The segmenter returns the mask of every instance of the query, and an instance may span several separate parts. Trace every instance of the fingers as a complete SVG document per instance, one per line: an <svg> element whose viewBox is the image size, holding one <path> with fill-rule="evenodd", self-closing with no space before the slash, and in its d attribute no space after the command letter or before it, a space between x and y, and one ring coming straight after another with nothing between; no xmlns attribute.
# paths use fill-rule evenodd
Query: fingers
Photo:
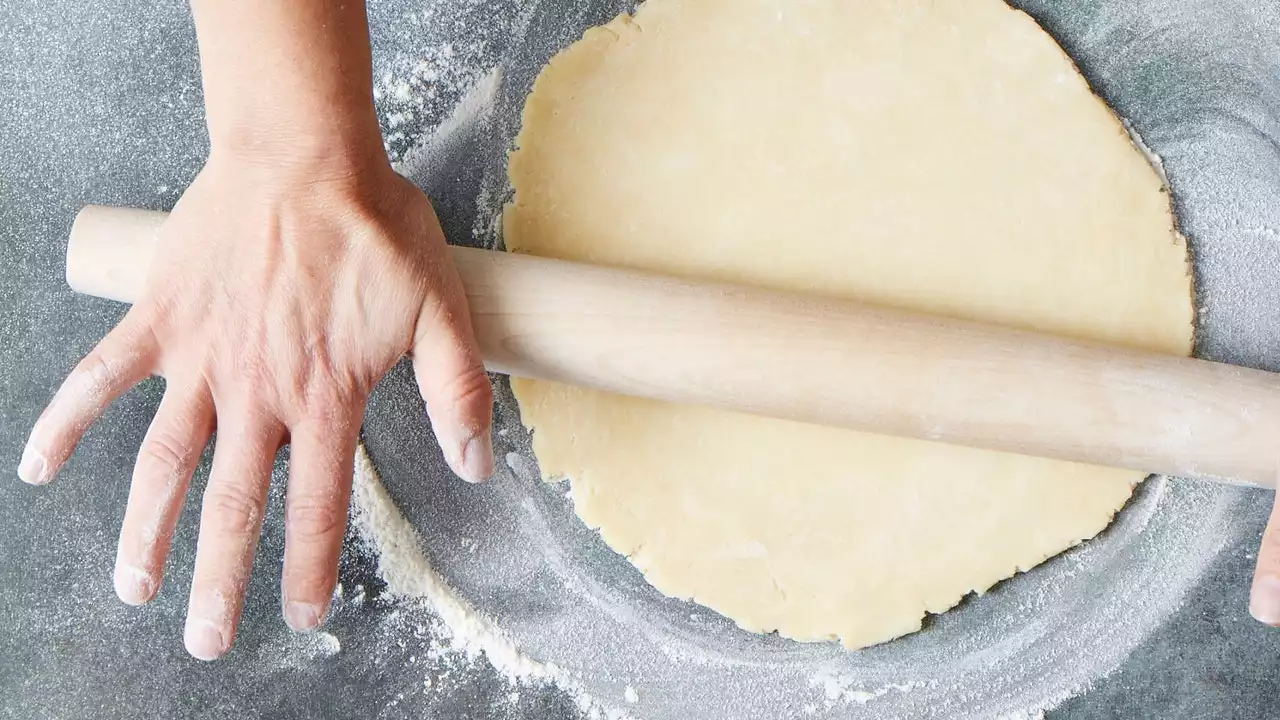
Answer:
<svg viewBox="0 0 1280 720"><path fill-rule="evenodd" d="M327 613L337 579L338 561L344 538L359 425L364 403L362 398L348 410L346 416L307 422L291 429L290 477L286 499L286 541L282 587L283 614L288 625L295 631L309 631L318 626Z"/></svg>
<svg viewBox="0 0 1280 720"><path fill-rule="evenodd" d="M203 500L196 561L184 637L186 648L191 655L202 660L215 660L230 649L240 614L261 527L265 502L275 455L284 432L277 422L252 413L220 413L219 418L235 418L229 422L218 421L219 432L211 475Z"/></svg>
<svg viewBox="0 0 1280 720"><path fill-rule="evenodd" d="M418 320L412 354L417 382L445 458L455 473L469 482L482 482L491 477L495 469L491 433L493 394L474 336L461 283L451 266L447 266L439 293L429 298Z"/></svg>
<svg viewBox="0 0 1280 720"><path fill-rule="evenodd" d="M149 325L135 308L82 360L66 379L33 428L19 464L18 476L27 483L44 484L50 482L72 454L84 433L111 402L150 375L157 349L155 340Z"/></svg>
<svg viewBox="0 0 1280 720"><path fill-rule="evenodd" d="M1268 625L1280 626L1280 502L1275 502L1263 536L1258 555L1251 592L1250 613L1257 620Z"/></svg>
<svg viewBox="0 0 1280 720"><path fill-rule="evenodd" d="M135 468L120 538L114 576L115 589L121 600L134 606L152 600L160 586L174 531L192 474L213 431L214 411L211 395L203 384L191 389L171 383L143 441Z"/></svg>

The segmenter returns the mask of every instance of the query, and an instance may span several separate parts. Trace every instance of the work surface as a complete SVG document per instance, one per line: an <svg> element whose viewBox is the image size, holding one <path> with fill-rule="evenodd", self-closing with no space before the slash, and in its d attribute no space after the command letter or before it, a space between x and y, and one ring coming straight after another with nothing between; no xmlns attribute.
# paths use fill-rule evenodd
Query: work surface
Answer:
<svg viewBox="0 0 1280 720"><path fill-rule="evenodd" d="M226 659L209 665L187 657L180 640L198 517L189 507L183 517L163 591L151 606L131 609L115 600L110 577L134 452L161 397L162 383L152 380L111 408L57 482L44 489L0 481L0 713L6 717L385 717L568 718L583 714L571 694L556 686L515 687L484 664L442 653L438 627L421 607L385 597L375 558L352 533L341 569L342 596L322 634L294 635L280 621L281 487L275 486L237 646ZM122 306L70 294L62 281L64 242L76 209L91 202L169 209L197 171L207 150L194 37L184 3L9 1L0 6L0 467L15 469L28 428L64 375L120 317ZM1164 158L1181 220L1194 249L1202 310L1198 355L1270 369L1280 366L1280 9L1261 10L1245 0L1136 2L1020 2L1066 46L1093 84ZM550 53L623 7L615 3L374 0L370 3L380 115L391 153L433 197L451 241L484 242L506 138L534 74ZM1280 636L1247 616L1248 578L1272 493L1208 486L1196 491L1232 512L1195 531L1221 541L1186 562L1205 565L1168 617L1140 638L1119 667L1065 693L1050 718L1268 718L1280 715ZM468 523L469 509L500 497L504 489L464 487L429 460L437 451L421 427L411 385L398 370L373 398L364 437L393 497L433 552L448 553L433 539L486 532ZM503 608L527 616L537 596L476 591L474 601L503 621ZM511 466L498 483L528 481L521 438L506 438ZM500 108L485 132L471 132L463 102ZM1146 491L1152 511L1175 481ZM461 569L448 578L466 592L476 581ZM872 712L878 699L849 706L849 714ZM1049 567L1008 583L1033 583ZM203 488L206 464L192 492Z"/></svg>

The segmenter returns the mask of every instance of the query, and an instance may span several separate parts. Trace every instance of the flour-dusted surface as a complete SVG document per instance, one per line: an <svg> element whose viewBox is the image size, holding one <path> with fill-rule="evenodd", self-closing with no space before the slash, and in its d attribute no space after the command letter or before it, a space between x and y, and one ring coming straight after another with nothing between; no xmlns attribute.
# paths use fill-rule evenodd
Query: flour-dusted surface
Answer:
<svg viewBox="0 0 1280 720"><path fill-rule="evenodd" d="M450 650L453 640L424 602L389 598L375 557L354 534L343 558L341 596L321 635L295 636L280 621L281 492L274 492L236 650L211 666L189 659L180 646L198 513L185 513L160 598L148 608L128 608L115 600L109 581L132 457L160 397L153 381L112 408L56 485L40 489L0 480L0 718L136 717L191 718L451 718L560 720L623 706L638 719L659 720L665 686L630 669L595 679L590 704L552 683L512 683L483 659ZM61 277L65 237L75 210L86 201L169 208L194 174L206 150L194 39L184 1L74 3L69 0L11 0L0 4L0 354L0 465L15 468L27 429L63 375L121 315L120 306L70 295ZM1085 75L1164 158L1184 227L1196 252L1204 316L1199 351L1212 357L1276 369L1280 351L1280 205L1276 142L1280 137L1280 52L1275 35L1280 13L1273 4L1228 0L1019 1L1080 61ZM733 631L708 616L655 624L651 608L630 603L641 578L572 518L561 486L520 500L538 484L503 386L503 452L514 469L489 486L470 487L449 476L427 432L408 368L399 367L379 390L367 416L365 439L391 499L417 534L438 575L533 659L580 652L579 663L608 668L609 653L724 672ZM1198 535L1216 527L1224 546L1166 620L1146 630L1143 612L1098 621L1101 633L1135 647L1110 674L1077 683L1111 663L1090 644L1058 646L1037 631L1077 612L1040 573L1047 569L1067 585L1086 582L1103 556L1067 557L997 589L963 613L1027 592L1028 615L1004 614L1029 623L1036 608L1048 613L1041 626L1006 626L1005 643L1080 662L1058 685L1005 716L1064 718L1271 718L1280 694L1280 636L1253 623L1245 613L1249 571L1271 495L1263 492L1170 484L1157 499L1145 531L1114 560L1138 556L1141 543L1186 543L1161 517L1199 508L1182 530ZM453 241L482 243L505 190L505 147L534 74L551 53L627 7L608 1L472 3L461 0L370 0L381 115L394 154L435 199ZM863 676L803 663L787 687L809 698L788 717L852 717L903 712L903 698L922 703L937 689L879 654L866 654ZM460 97L500 66L489 124L456 124L445 162L418 173L405 157L449 117ZM420 61L444 58L451 43L459 65L442 74L431 100L412 83ZM597 618L580 638L550 636L567 597ZM510 533L511 526L541 519L549 525L542 546ZM930 712L972 707L978 694L962 690ZM629 644L609 624L640 623L646 629ZM748 660L765 664L782 658L763 645ZM925 647L911 647L903 662L930 659ZM1203 511L1226 498L1229 518ZM693 634L731 639L707 648ZM405 83L410 100L391 97ZM1120 522L1142 523L1127 509ZM1048 594L1037 605L1031 585ZM565 595L563 577L580 588Z"/></svg>

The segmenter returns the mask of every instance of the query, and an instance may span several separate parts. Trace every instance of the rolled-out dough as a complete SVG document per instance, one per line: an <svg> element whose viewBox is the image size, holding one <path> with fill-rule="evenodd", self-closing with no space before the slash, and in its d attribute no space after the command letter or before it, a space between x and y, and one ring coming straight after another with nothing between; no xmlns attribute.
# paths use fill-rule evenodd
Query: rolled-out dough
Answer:
<svg viewBox="0 0 1280 720"><path fill-rule="evenodd" d="M512 251L846 297L1180 354L1190 352L1193 313L1185 244L1177 233L1160 177L1050 37L1030 17L993 0L651 0L636 12L593 30L552 60L534 85L509 169L516 196L504 216L505 241ZM938 612L1101 531L1142 478L1135 473L872 435L624 397L551 383L512 379L544 476L570 478L576 512L662 591L712 607L749 630L862 647L915 631L926 612Z"/></svg>

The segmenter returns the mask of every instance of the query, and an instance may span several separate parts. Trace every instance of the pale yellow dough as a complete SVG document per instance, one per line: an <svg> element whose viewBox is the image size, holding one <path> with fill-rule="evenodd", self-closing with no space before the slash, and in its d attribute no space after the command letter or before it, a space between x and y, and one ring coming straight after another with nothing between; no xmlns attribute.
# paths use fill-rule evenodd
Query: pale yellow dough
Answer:
<svg viewBox="0 0 1280 720"><path fill-rule="evenodd" d="M633 18L620 17L557 55L536 82L509 170L516 197L505 214L505 243L513 251L847 297L1182 354L1190 352L1193 314L1186 251L1156 172L1054 42L1029 17L993 0L650 0ZM849 647L866 646L917 630L925 612L938 612L1101 531L1142 477L1135 473L903 440L642 400L541 382L512 381L544 475L570 478L577 513L663 592L711 606L747 629L807 640L838 638Z"/></svg>

